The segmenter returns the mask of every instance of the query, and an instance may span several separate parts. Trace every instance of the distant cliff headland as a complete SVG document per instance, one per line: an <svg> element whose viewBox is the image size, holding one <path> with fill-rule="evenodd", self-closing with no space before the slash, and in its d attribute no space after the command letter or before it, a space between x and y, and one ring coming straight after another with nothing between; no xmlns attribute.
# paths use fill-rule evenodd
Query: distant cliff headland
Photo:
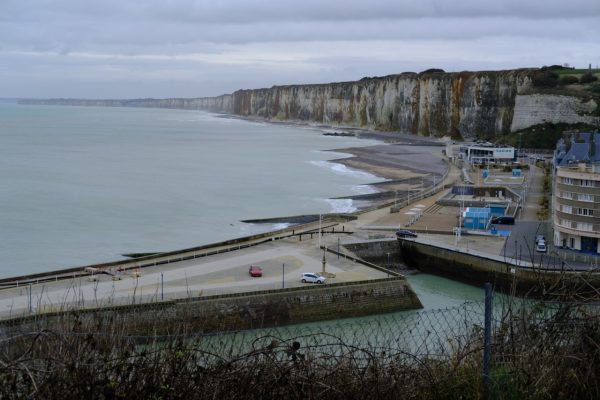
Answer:
<svg viewBox="0 0 600 400"><path fill-rule="evenodd" d="M600 126L599 97L594 91L594 83L583 86L572 81L561 84L561 75L544 69L518 69L516 70L446 73L440 70L430 70L419 73L405 73L382 77L364 78L358 81L322 84L275 86L262 89L242 90L216 97L194 98L110 100L55 99L41 100L22 100L22 104L135 107L148 107L203 110L278 121L295 121L436 136L450 135L457 138L481 138L496 139L510 133L545 124L581 124L591 126ZM582 70L570 70L575 77ZM552 75L549 81L544 80L548 74Z"/></svg>

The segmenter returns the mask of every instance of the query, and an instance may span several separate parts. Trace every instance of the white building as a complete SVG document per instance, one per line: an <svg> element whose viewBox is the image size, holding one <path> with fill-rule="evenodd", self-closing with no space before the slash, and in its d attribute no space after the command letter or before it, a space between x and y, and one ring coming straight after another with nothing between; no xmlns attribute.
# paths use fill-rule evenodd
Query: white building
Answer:
<svg viewBox="0 0 600 400"><path fill-rule="evenodd" d="M470 164L489 164L513 162L515 159L515 149L512 147L498 147L488 143L484 144L478 144L468 145L461 147L461 152L463 155L463 159Z"/></svg>
<svg viewBox="0 0 600 400"><path fill-rule="evenodd" d="M586 253L600 254L600 134L580 133L578 140L572 139L568 150L564 141L559 143L555 161L555 185L553 197L554 215L554 244L559 247L566 247Z"/></svg>

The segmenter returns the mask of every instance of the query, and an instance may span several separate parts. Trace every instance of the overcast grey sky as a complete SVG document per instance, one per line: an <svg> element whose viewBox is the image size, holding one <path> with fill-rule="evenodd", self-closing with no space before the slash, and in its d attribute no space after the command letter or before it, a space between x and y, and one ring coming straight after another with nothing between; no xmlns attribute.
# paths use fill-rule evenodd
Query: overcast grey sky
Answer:
<svg viewBox="0 0 600 400"><path fill-rule="evenodd" d="M504 69L566 63L579 67L600 65L600 0L270 0L159 0L0 0L0 97L67 97L90 98L186 97L214 96L243 88L269 87L282 84L342 81L441 67L447 71Z"/></svg>

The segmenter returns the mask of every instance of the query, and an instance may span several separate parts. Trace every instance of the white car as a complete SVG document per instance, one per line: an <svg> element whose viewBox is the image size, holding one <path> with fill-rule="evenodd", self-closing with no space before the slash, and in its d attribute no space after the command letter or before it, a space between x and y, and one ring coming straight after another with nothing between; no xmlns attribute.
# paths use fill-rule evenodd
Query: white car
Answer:
<svg viewBox="0 0 600 400"><path fill-rule="evenodd" d="M547 246L545 241L543 240L541 240L537 242L536 248L536 252L544 253L547 252Z"/></svg>
<svg viewBox="0 0 600 400"><path fill-rule="evenodd" d="M320 276L315 273L302 273L301 278L301 282L306 283L317 283L321 284L325 282L326 278L322 276Z"/></svg>

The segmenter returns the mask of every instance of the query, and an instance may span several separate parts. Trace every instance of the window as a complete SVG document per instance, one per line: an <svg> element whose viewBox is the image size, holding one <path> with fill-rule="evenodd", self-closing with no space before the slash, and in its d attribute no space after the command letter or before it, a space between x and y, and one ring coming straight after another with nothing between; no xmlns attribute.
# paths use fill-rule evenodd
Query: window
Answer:
<svg viewBox="0 0 600 400"><path fill-rule="evenodd" d="M574 238L570 238L570 246L568 247L572 248L575 248L575 240Z"/></svg>
<svg viewBox="0 0 600 400"><path fill-rule="evenodd" d="M595 195L587 194L578 194L578 200L581 201L589 202L593 202L595 201L594 196Z"/></svg>
<svg viewBox="0 0 600 400"><path fill-rule="evenodd" d="M578 223L578 227L576 227L580 230L587 231L593 231L593 224L589 223Z"/></svg>
<svg viewBox="0 0 600 400"><path fill-rule="evenodd" d="M570 185L573 185L574 184L574 180L572 178L568 178L564 177L562 179L562 183Z"/></svg>
<svg viewBox="0 0 600 400"><path fill-rule="evenodd" d="M572 224L570 220L562 219L560 219L560 225L565 227L568 228L572 228Z"/></svg>
<svg viewBox="0 0 600 400"><path fill-rule="evenodd" d="M582 180L581 182L581 186L588 187L594 187L596 186L596 182L592 180Z"/></svg>
<svg viewBox="0 0 600 400"><path fill-rule="evenodd" d="M578 209L579 212L577 213L580 215L588 216L592 216L594 215L593 212L595 210L589 209L581 208L583 209Z"/></svg>
<svg viewBox="0 0 600 400"><path fill-rule="evenodd" d="M572 206L562 205L561 206L561 210L562 212L571 214L572 212Z"/></svg>
<svg viewBox="0 0 600 400"><path fill-rule="evenodd" d="M574 193L570 192L561 191L561 197L565 199L573 199L573 194Z"/></svg>

